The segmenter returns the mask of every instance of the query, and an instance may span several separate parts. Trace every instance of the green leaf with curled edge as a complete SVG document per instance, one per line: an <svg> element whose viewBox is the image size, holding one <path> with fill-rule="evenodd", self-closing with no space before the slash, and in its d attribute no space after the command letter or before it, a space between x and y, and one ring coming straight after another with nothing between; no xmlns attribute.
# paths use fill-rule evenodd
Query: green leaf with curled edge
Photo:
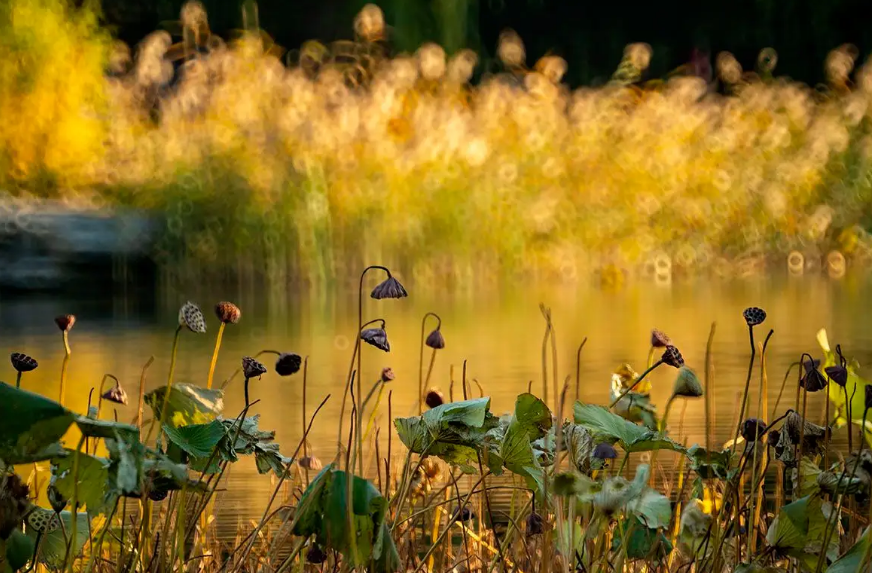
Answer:
<svg viewBox="0 0 872 573"><path fill-rule="evenodd" d="M575 423L589 430L598 441L607 441L611 443L618 443L626 452L636 452L660 450L669 450L683 453L688 450L663 434L633 423L611 412L603 406L583 403L579 401L574 405L574 419Z"/></svg>
<svg viewBox="0 0 872 573"><path fill-rule="evenodd" d="M206 424L215 419L223 409L223 390L209 389L185 383L176 383L170 388L166 416L162 418L166 424L176 427L192 424ZM156 418L161 419L167 389L165 385L145 395L145 401L152 409Z"/></svg>
<svg viewBox="0 0 872 573"><path fill-rule="evenodd" d="M37 394L0 382L0 458L8 465L28 463L46 460L61 454L63 450L58 443L74 420L74 415L60 404Z"/></svg>

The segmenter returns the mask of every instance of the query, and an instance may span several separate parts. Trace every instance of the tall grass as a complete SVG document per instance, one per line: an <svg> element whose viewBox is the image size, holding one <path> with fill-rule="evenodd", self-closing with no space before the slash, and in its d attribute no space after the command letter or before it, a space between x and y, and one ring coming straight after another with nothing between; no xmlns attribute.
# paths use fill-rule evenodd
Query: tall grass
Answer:
<svg viewBox="0 0 872 573"><path fill-rule="evenodd" d="M424 45L414 55L383 56L381 12L370 7L355 21L356 39L324 45L313 42L286 53L257 31L256 17L246 16L248 31L227 42L210 33L205 12L198 3L186 4L177 30L154 32L131 52L98 27L95 8L72 9L61 0L9 0L0 10L0 182L17 195L58 196L85 205L130 206L152 210L167 221L156 255L171 268L322 282L346 276L364 260L382 260L420 282L525 273L573 281L594 270L754 273L773 257L781 267L791 250L817 261L834 249L857 264L872 260L872 239L865 230L872 183L870 179L872 68L864 65L849 82L856 55L840 48L826 62L831 84L814 88L782 78L768 80L743 71L726 55L718 59L720 78L709 87L698 77L678 77L640 89L611 86L570 90L560 82L566 63L549 55L530 70L518 65L469 86L477 56L463 49L449 57L437 45ZM499 52L505 61L524 50L517 36L505 35Z"/></svg>

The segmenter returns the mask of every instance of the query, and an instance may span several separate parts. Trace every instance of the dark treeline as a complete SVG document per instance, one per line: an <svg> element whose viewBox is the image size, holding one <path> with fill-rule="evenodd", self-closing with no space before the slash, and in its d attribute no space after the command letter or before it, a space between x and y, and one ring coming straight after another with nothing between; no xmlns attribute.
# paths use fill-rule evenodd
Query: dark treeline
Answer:
<svg viewBox="0 0 872 573"><path fill-rule="evenodd" d="M528 65L549 51L565 58L569 65L567 80L572 84L589 83L608 78L621 59L623 46L632 42L647 42L654 48L650 74L657 77L688 61L693 47L715 55L724 49L733 53L747 70L753 67L759 49L770 46L778 52L777 74L814 84L823 79L823 63L828 51L846 42L858 46L861 62L872 49L872 2L861 0L630 0L619 1L589 0L385 0L379 3L391 28L391 41L395 51L412 51L424 41L436 41L450 52L467 46L479 52L483 69L493 65L493 55L500 30L507 27L515 29L526 42ZM260 26L282 46L292 50L308 39L328 41L351 38L353 18L367 0L259 0ZM119 37L132 45L166 21L177 20L183 0L102 0L106 19ZM213 30L222 36L241 26L241 0L203 0Z"/></svg>

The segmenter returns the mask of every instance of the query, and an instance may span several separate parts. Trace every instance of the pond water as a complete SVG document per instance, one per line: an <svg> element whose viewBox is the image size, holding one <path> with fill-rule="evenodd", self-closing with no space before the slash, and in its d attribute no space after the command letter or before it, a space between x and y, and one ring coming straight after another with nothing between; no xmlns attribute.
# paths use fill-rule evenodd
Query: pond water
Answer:
<svg viewBox="0 0 872 573"><path fill-rule="evenodd" d="M757 335L762 339L771 327L775 331L767 355L770 410L774 404L786 368L804 352L820 355L815 333L826 327L832 344L837 343L863 366L872 364L872 282L862 276L836 281L818 279L697 282L660 286L637 284L613 291L581 287L518 284L497 289L423 293L408 284L408 299L373 301L367 294L379 279L373 277L364 297L364 319L385 318L392 351L386 354L365 344L362 360L364 390L370 387L384 367L391 366L397 379L390 385L394 417L416 414L421 320L428 310L440 314L447 346L437 354L430 385L440 388L447 398L452 365L455 372L455 400L462 396L459 382L463 360L467 360L468 378L477 380L492 401L492 410L498 414L512 410L515 396L526 390L531 380L534 393L541 393L543 320L538 303L551 307L556 333L559 379L572 375L570 397L574 394L577 347L585 337L589 338L581 356L580 399L601 404L608 401L610 373L627 361L638 371L644 370L652 327L668 332L692 368L703 374L706 342L712 322L718 323L712 351L715 371L711 427L715 444L730 440L747 371L749 354L748 333L740 312L747 306L762 306L770 315ZM242 308L242 321L226 328L215 380L224 380L240 365L240 358L266 348L308 355L308 412L330 393L310 436L311 448L325 463L335 455L341 399L353 347L357 309L357 291L317 296L204 287L201 292L187 294L168 290L151 297L123 296L98 300L30 297L0 299L0 349L28 353L40 361L39 369L24 376L23 387L57 398L64 346L52 317L73 312L78 317L70 338L72 350L65 404L77 411L86 412L89 392L107 372L119 377L131 397L130 405L116 410L120 421L131 421L136 415L136 393L142 365L153 355L147 389L165 384L178 307L189 298L203 308L209 326L206 336L183 332L174 380L205 385L218 322L211 309L218 300L232 300ZM302 373L284 379L271 372L250 383L262 429L273 429L285 455L291 455L302 434ZM219 503L221 528L231 533L239 520L258 519L272 488L271 480L257 474L252 462L234 465ZM687 402L680 439L703 445L707 433L703 400ZM652 399L662 412L676 372L663 367L652 374ZM224 414L236 416L244 404L241 380L228 386ZM7 361L0 369L0 379L13 383L15 374ZM388 427L386 404L381 404L379 422L383 439ZM791 377L781 409L793 402L795 382ZM822 396L811 397L808 411L822 414ZM750 405L756 412L757 392L752 390ZM678 415L672 415L671 431L677 432ZM274 358L266 355L264 362L271 368ZM549 393L553 396L549 363ZM395 453L402 447L394 438Z"/></svg>

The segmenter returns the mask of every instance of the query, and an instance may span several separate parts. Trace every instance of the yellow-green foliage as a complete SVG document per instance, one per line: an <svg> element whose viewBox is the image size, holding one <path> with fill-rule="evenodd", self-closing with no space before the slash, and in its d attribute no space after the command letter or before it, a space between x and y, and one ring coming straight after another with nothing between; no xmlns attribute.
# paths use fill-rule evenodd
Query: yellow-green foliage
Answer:
<svg viewBox="0 0 872 573"><path fill-rule="evenodd" d="M30 178L44 169L68 195L154 209L169 218L161 246L165 260L194 261L209 268L264 272L274 278L332 279L363 259L390 262L423 280L469 275L494 276L502 269L547 274L572 280L595 268L641 268L668 257L674 268L753 271L764 254L841 249L847 256L870 260L872 241L857 225L869 204L870 112L872 73L864 66L851 90L834 81L823 93L790 81L738 80L734 69L720 70L732 80L733 98L710 93L699 78L679 77L645 91L610 86L569 91L559 83L562 63L552 58L528 72L520 68L471 88L467 83L474 56L464 51L448 59L438 46L426 45L415 55L383 60L364 37L377 37L380 13L371 12L355 26L361 38L327 47L309 43L295 64L287 68L259 35L228 44L209 34L205 12L195 3L183 10L181 38L159 31L144 41L125 74L103 77L106 36L95 29L93 14L62 9L56 0L12 0L0 42L19 57L2 57L2 145L8 164L3 174L37 193L47 192ZM189 53L172 87L173 69L166 52ZM518 56L518 46L503 46L500 53ZM123 69L123 49L112 60Z"/></svg>
<svg viewBox="0 0 872 573"><path fill-rule="evenodd" d="M42 179L53 180L62 185L86 182L93 165L101 160L105 133L105 118L99 117L105 100L105 82L102 76L109 36L98 28L96 14L92 9L73 10L67 3L56 0L8 0L0 4L0 121L0 163L3 167L0 181L24 183Z"/></svg>

